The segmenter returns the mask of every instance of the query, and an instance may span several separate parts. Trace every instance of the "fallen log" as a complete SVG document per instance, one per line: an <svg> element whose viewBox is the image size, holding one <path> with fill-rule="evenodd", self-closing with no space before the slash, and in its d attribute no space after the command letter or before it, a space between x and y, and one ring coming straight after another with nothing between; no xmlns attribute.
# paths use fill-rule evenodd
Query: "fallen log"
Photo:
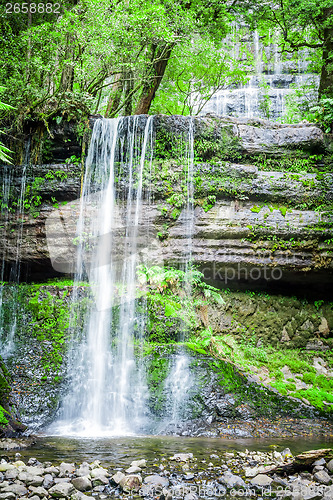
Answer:
<svg viewBox="0 0 333 500"><path fill-rule="evenodd" d="M280 465L273 468L266 472L266 474L274 473L281 474L293 474L297 472L309 470L312 466L314 462L323 458L327 461L333 459L333 449L332 448L328 449L311 450L298 455L291 461L286 464Z"/></svg>

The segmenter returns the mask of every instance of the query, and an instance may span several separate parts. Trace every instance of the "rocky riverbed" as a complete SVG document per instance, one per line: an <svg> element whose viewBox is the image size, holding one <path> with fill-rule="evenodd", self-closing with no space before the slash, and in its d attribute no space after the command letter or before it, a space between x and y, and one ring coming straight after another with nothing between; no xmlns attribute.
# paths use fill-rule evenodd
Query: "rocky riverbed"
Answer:
<svg viewBox="0 0 333 500"><path fill-rule="evenodd" d="M228 499L241 497L252 498L282 498L296 500L331 500L333 496L333 449L318 450L293 457L289 447L279 451L249 451L244 447L243 451L225 451L200 453L198 458L192 453L177 452L172 455L159 452L154 459L138 456L136 460L128 459L128 463L121 462L117 465L104 464L100 461L75 463L43 461L31 457L26 461L18 452L11 458L3 454L0 465L0 499L8 500L23 499L37 500L56 499L88 500L91 496L99 500L105 500L109 498L138 498L170 500L174 498L188 500L195 500L201 498L224 498ZM8 441L1 443L2 448L13 448L15 443Z"/></svg>

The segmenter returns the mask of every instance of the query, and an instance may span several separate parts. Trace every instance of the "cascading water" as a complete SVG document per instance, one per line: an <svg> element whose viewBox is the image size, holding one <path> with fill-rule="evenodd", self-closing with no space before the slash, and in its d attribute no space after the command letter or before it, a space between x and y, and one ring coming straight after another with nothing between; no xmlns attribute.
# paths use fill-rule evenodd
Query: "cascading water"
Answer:
<svg viewBox="0 0 333 500"><path fill-rule="evenodd" d="M88 155L78 225L78 235L80 242L78 254L79 280L87 273L94 292L95 304L91 307L83 341L73 349L71 389L63 404L60 417L50 431L62 434L73 434L90 436L130 434L142 430L144 426L145 403L147 391L141 369L134 355L135 342L140 343L143 321L138 316L135 303L136 285L136 268L139 263L139 245L147 230L141 220L143 193L143 175L145 163L152 151L152 132L153 118L149 116L142 130L142 117L102 119L95 123ZM116 188L118 182L123 182L121 190Z"/></svg>
<svg viewBox="0 0 333 500"><path fill-rule="evenodd" d="M12 355L15 347L15 336L17 325L17 315L18 307L17 294L18 290L16 285L19 284L21 277L21 261L20 254L23 237L23 233L25 213L25 202L27 178L28 169L30 164L30 154L31 140L29 139L25 142L20 185L15 197L17 196L17 207L15 216L16 218L18 229L15 233L15 255L9 257L12 262L9 272L9 279L13 284L10 289L9 297L11 299L7 300L6 307L7 319L4 318L5 309L3 305L4 296L5 263L8 257L7 253L5 247L2 251L2 260L0 273L0 336L1 340L0 349L0 355L5 359ZM1 216L4 225L3 232L8 237L10 229L9 207L13 189L13 183L12 166L2 166L2 193ZM4 245L6 240L3 240Z"/></svg>
<svg viewBox="0 0 333 500"><path fill-rule="evenodd" d="M261 42L258 32L254 32L252 36L247 39L248 50L252 55L247 59L241 58L238 62L248 73L248 82L218 91L205 105L199 114L214 113L224 116L233 116L243 118L267 118L275 120L284 120L287 109L288 101L297 102L301 105L307 102L315 102L319 81L319 75L310 72L308 53L305 49L299 52L297 60L282 59L279 49L278 40L278 34L270 34L272 42L269 46L264 46ZM231 39L232 51L232 57L236 62L239 57L237 47L244 46L244 32L240 31L240 36L234 28ZM297 95L297 90L301 90L304 95L302 99Z"/></svg>
<svg viewBox="0 0 333 500"><path fill-rule="evenodd" d="M164 388L168 402L168 418L167 429L173 431L183 422L186 417L186 410L193 381L190 370L190 360L184 349L180 348L176 354L172 356L170 373L165 381ZM179 219L182 223L184 228L183 264L182 266L185 273L185 290L187 298L192 296L191 276L192 270L192 241L194 229L194 185L193 181L194 171L194 120L190 116L189 121L188 137L186 143L186 205ZM186 329L182 329L178 341L184 342L186 338ZM163 428L165 431L165 424Z"/></svg>

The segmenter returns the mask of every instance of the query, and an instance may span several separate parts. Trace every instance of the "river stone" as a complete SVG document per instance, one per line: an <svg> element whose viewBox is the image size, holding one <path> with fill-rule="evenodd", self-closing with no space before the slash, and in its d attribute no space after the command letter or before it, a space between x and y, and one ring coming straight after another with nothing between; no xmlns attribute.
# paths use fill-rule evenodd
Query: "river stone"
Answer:
<svg viewBox="0 0 333 500"><path fill-rule="evenodd" d="M80 466L75 472L75 475L78 476L87 476L90 474L90 470L89 465L87 462L83 462Z"/></svg>
<svg viewBox="0 0 333 500"><path fill-rule="evenodd" d="M45 479L41 476L36 476L28 475L26 482L29 486L40 486L43 484L44 480Z"/></svg>
<svg viewBox="0 0 333 500"><path fill-rule="evenodd" d="M43 487L46 489L48 489L54 485L55 484L54 481L53 476L50 474L45 474L43 483Z"/></svg>
<svg viewBox="0 0 333 500"><path fill-rule="evenodd" d="M47 497L48 496L48 492L45 488L38 486L40 487L35 487L31 486L30 488L29 486L29 490L36 495L41 498Z"/></svg>
<svg viewBox="0 0 333 500"><path fill-rule="evenodd" d="M333 459L329 461L326 466L329 471L332 472L333 472Z"/></svg>
<svg viewBox="0 0 333 500"><path fill-rule="evenodd" d="M323 458L320 459L315 461L312 465L315 466L324 466L326 463L325 459Z"/></svg>
<svg viewBox="0 0 333 500"><path fill-rule="evenodd" d="M125 474L120 471L117 471L116 474L113 475L111 479L112 479L112 480L115 484L119 484L121 481L121 480L125 478Z"/></svg>
<svg viewBox="0 0 333 500"><path fill-rule="evenodd" d="M70 483L62 482L64 483L59 483L54 485L53 487L48 490L48 493L52 496L58 498L67 497L71 495L75 490L74 486Z"/></svg>
<svg viewBox="0 0 333 500"><path fill-rule="evenodd" d="M246 488L246 485L243 479L239 476L235 475L229 471L227 471L217 480L221 483L224 484L227 488L231 489L236 488Z"/></svg>
<svg viewBox="0 0 333 500"><path fill-rule="evenodd" d="M105 476L99 475L98 476L92 479L92 483L94 487L97 486L103 485L107 485L109 484L109 480Z"/></svg>
<svg viewBox="0 0 333 500"><path fill-rule="evenodd" d="M59 472L59 468L54 466L51 466L44 469L44 471L45 474L51 474L57 476L58 476Z"/></svg>
<svg viewBox="0 0 333 500"><path fill-rule="evenodd" d="M79 491L78 491L71 495L71 499L74 500L90 500L93 498L90 496L88 496L83 493Z"/></svg>
<svg viewBox="0 0 333 500"><path fill-rule="evenodd" d="M5 487L2 491L5 492L11 492L15 494L17 496L23 496L27 494L28 493L28 489L23 485L17 484L14 483Z"/></svg>
<svg viewBox="0 0 333 500"><path fill-rule="evenodd" d="M76 489L82 492L90 490L92 488L92 484L88 477L84 476L80 476L82 477L77 477L72 479L72 483Z"/></svg>
<svg viewBox="0 0 333 500"><path fill-rule="evenodd" d="M170 456L170 460L180 462L187 462L193 459L193 454L191 453L180 453L176 454L171 457Z"/></svg>
<svg viewBox="0 0 333 500"><path fill-rule="evenodd" d="M60 476L64 477L63 476L74 473L75 469L75 465L72 463L68 463L62 462L59 467L60 472Z"/></svg>
<svg viewBox="0 0 333 500"><path fill-rule="evenodd" d="M127 470L126 468L126 473L130 474L134 474L142 471L142 468L135 466L130 466Z"/></svg>
<svg viewBox="0 0 333 500"><path fill-rule="evenodd" d="M41 467L29 466L27 467L26 468L26 472L31 475L34 476L40 476L44 474L45 473L45 469Z"/></svg>
<svg viewBox="0 0 333 500"><path fill-rule="evenodd" d="M289 448L285 448L281 453L282 456L284 460L289 458L293 458L293 456Z"/></svg>
<svg viewBox="0 0 333 500"><path fill-rule="evenodd" d="M192 492L185 494L184 500L197 500L199 498L197 494L193 492Z"/></svg>
<svg viewBox="0 0 333 500"><path fill-rule="evenodd" d="M272 468L270 467L259 466L257 467L245 467L244 471L245 473L245 477L249 478L257 476L259 474L267 472L265 471Z"/></svg>
<svg viewBox="0 0 333 500"><path fill-rule="evenodd" d="M99 476L105 477L109 476L107 469L105 469L101 467L96 467L98 468L94 468L90 473L90 476L93 478L101 477Z"/></svg>
<svg viewBox="0 0 333 500"><path fill-rule="evenodd" d="M319 471L317 471L314 475L314 480L322 484L327 485L331 484L332 480L332 479L328 474L328 473L323 470Z"/></svg>
<svg viewBox="0 0 333 500"><path fill-rule="evenodd" d="M259 474L250 481L253 486L260 487L269 487L273 481L270 477L264 474Z"/></svg>
<svg viewBox="0 0 333 500"><path fill-rule="evenodd" d="M67 477L62 477L64 478L59 477L54 479L54 483L57 484L66 482L70 482L71 480L71 478Z"/></svg>
<svg viewBox="0 0 333 500"><path fill-rule="evenodd" d="M323 499L324 500L332 500L333 496L333 486L331 486L327 489L325 489L325 493Z"/></svg>
<svg viewBox="0 0 333 500"><path fill-rule="evenodd" d="M161 486L162 488L170 486L169 485L169 480L165 477L159 476L161 475L157 475L153 474L155 475L150 475L144 478L144 484L148 484L154 486Z"/></svg>
<svg viewBox="0 0 333 500"><path fill-rule="evenodd" d="M145 468L146 466L146 460L144 459L140 459L142 460L136 460L131 462L130 466L132 467L136 467Z"/></svg>
<svg viewBox="0 0 333 500"><path fill-rule="evenodd" d="M25 463L23 461L19 460L16 461L12 464L16 467L25 467Z"/></svg>
<svg viewBox="0 0 333 500"><path fill-rule="evenodd" d="M17 479L18 475L19 475L19 471L18 470L14 468L15 469L8 469L5 473L5 478L9 480Z"/></svg>
<svg viewBox="0 0 333 500"><path fill-rule="evenodd" d="M142 479L140 475L136 474L138 475L130 475L126 476L121 480L119 484L123 490L123 491L128 492L132 491L133 490L138 492L140 488L142 483Z"/></svg>
<svg viewBox="0 0 333 500"><path fill-rule="evenodd" d="M4 493L0 493L0 499L7 500L15 499L16 495L12 492L2 492Z"/></svg>
<svg viewBox="0 0 333 500"><path fill-rule="evenodd" d="M0 472L5 472L10 469L15 469L15 466L9 463L3 462L5 463L0 463Z"/></svg>

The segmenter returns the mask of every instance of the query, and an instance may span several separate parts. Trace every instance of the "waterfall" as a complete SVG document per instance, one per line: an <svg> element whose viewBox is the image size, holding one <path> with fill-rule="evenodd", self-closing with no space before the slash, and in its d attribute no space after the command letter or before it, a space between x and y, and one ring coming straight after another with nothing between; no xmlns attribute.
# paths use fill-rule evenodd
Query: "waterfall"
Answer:
<svg viewBox="0 0 333 500"><path fill-rule="evenodd" d="M167 428L168 432L175 431L186 417L186 412L190 391L193 384L193 378L190 371L190 360L184 348L180 347L176 353L171 356L170 365L171 363L170 372L164 383L164 389L167 395L168 413L167 422L162 425L161 433ZM191 274L192 272L192 241L194 229L194 219L195 215L194 198L194 120L190 116L186 150L186 205L179 219L183 224L185 243L183 247L183 269L185 273L185 289L187 298L192 296ZM185 327L179 335L179 342L185 342L187 332Z"/></svg>
<svg viewBox="0 0 333 500"><path fill-rule="evenodd" d="M231 41L227 38L232 44L230 50L231 55L237 65L248 72L248 80L246 84L232 85L232 87L219 90L203 107L199 114L213 113L224 116L232 116L242 118L267 118L279 121L286 119L288 102L304 104L306 103L315 102L319 83L319 75L311 73L308 59L309 49L300 50L296 61L288 56L281 56L279 48L279 33L270 34L271 43L267 46L263 45L257 31L249 35L244 30L235 31L233 26L233 35ZM240 47L244 46L244 40L248 50L252 53L253 61L238 60ZM298 97L296 91L305 88L303 99Z"/></svg>
<svg viewBox="0 0 333 500"><path fill-rule="evenodd" d="M26 194L27 174L30 163L31 138L24 143L24 152L21 175L21 182L15 197L17 197L17 206L15 214L18 228L15 234L15 255L9 256L5 245L2 251L2 258L0 274L0 337L1 341L0 350L0 354L5 360L12 355L15 347L14 341L16 332L18 309L19 305L17 299L18 289L15 285L19 284L21 277L21 257L20 253L23 240L23 234L25 215L25 200ZM6 245L5 241L9 236L10 227L9 212L11 197L14 193L12 166L2 166L2 192L1 219L4 225L3 230L4 237L3 244ZM10 300L6 300L7 317L5 322L5 308L3 307L5 286L4 280L6 273L6 260L13 261L8 273L10 281L14 283L10 290Z"/></svg>
<svg viewBox="0 0 333 500"><path fill-rule="evenodd" d="M77 257L79 271L77 277L77 282L88 276L93 290L95 302L89 311L86 328L81 342L73 346L72 359L72 379L70 391L64 401L58 421L49 430L55 433L90 436L130 434L141 431L144 426L145 405L147 393L142 367L134 355L135 343L141 343L144 321L138 316L135 299L137 286L136 277L136 268L139 263L139 247L146 244L147 227L142 223L143 179L145 164L152 152L152 134L153 118L149 117L142 128L143 117L134 117L96 120L87 159L78 226L79 247Z"/></svg>

